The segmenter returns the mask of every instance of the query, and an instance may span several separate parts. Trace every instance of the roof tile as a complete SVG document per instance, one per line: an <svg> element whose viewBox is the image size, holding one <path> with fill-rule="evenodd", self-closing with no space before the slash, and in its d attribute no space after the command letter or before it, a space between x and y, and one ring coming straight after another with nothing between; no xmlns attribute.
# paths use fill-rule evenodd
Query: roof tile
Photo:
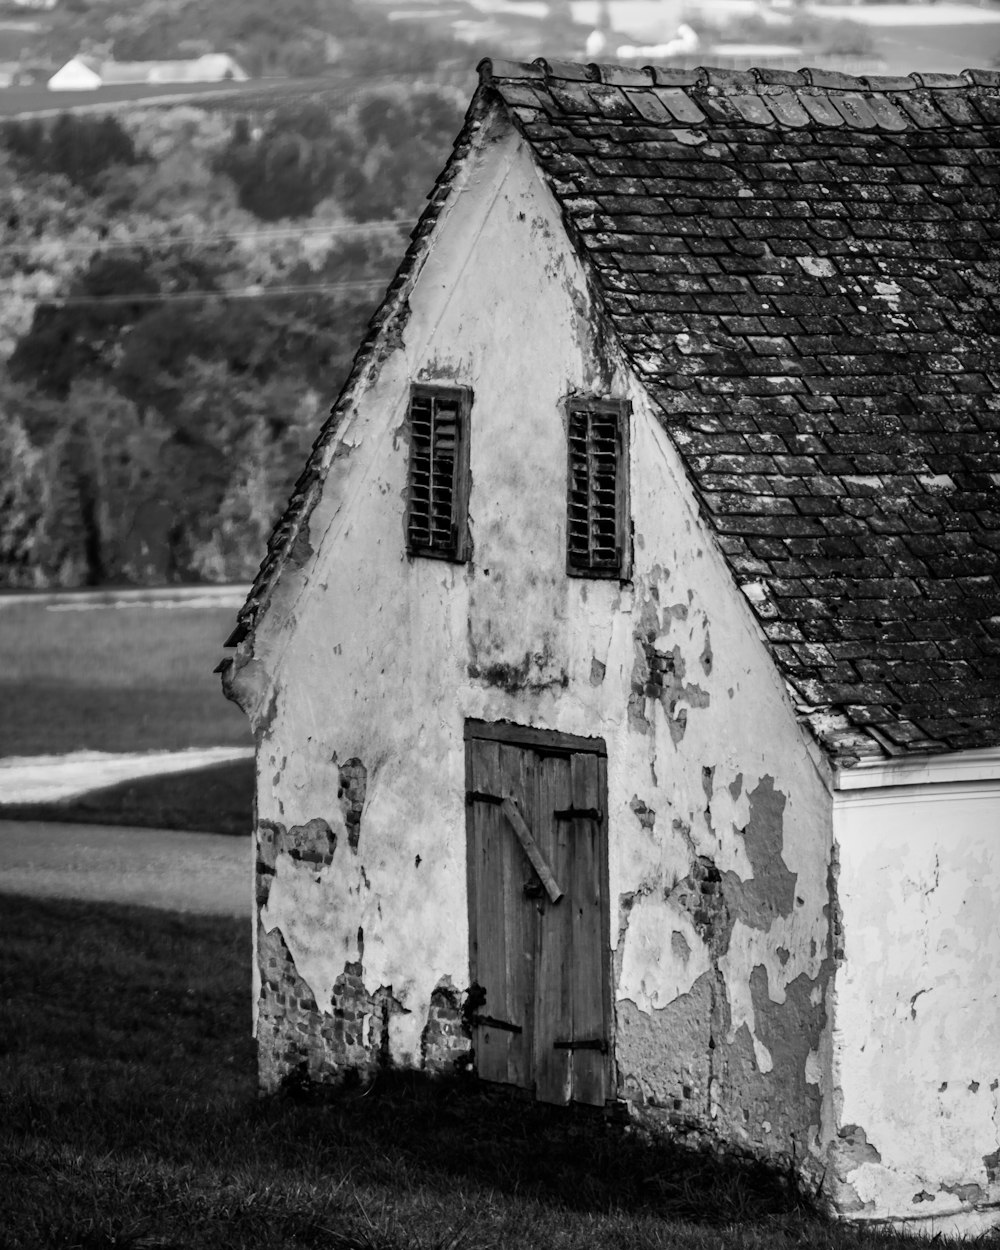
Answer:
<svg viewBox="0 0 1000 1250"><path fill-rule="evenodd" d="M653 75L650 68L637 68L620 65L602 65L592 64L587 67L596 79L608 84L624 87L648 87L653 85Z"/></svg>
<svg viewBox="0 0 1000 1250"><path fill-rule="evenodd" d="M660 92L651 89L647 90L642 90L625 87L625 94L633 108L637 112L644 118L655 123L666 122L675 120L674 116L660 97Z"/></svg>
<svg viewBox="0 0 1000 1250"><path fill-rule="evenodd" d="M808 84L803 72L768 68L754 68L750 72L757 82L764 85L799 87Z"/></svg>
<svg viewBox="0 0 1000 1250"><path fill-rule="evenodd" d="M599 80L599 69L596 65L539 57L534 61L533 66L542 68L546 78L550 83L554 80L561 80L573 82L590 82Z"/></svg>
<svg viewBox="0 0 1000 1250"><path fill-rule="evenodd" d="M808 126L809 122L809 115L799 101L797 96L791 90L775 89L765 93L761 93L774 120L782 125L797 128Z"/></svg>
<svg viewBox="0 0 1000 1250"><path fill-rule="evenodd" d="M699 125L706 120L703 112L684 90L661 83L661 76L658 71L657 76L658 84L657 97L679 123Z"/></svg>
<svg viewBox="0 0 1000 1250"><path fill-rule="evenodd" d="M800 103L813 120L824 126L833 127L839 127L844 125L846 120L844 116L834 105L830 96L802 91L799 96Z"/></svg>
<svg viewBox="0 0 1000 1250"><path fill-rule="evenodd" d="M562 200L570 227L582 221L586 194L600 203L600 235L581 234L584 255L599 256L598 282L625 305L608 310L658 402L735 574L760 589L749 593L783 674L825 712L809 722L833 752L936 750L1000 741L1000 664L987 678L985 643L1000 650L1000 404L997 398L1000 320L988 301L1000 301L1000 235L991 212L1000 182L1000 94L993 82L953 76L863 80L820 72L708 73L670 78L672 90L623 89L645 128L640 136L595 129L606 120L599 106L573 123L573 136L591 141L590 182ZM952 648L948 672L927 676L940 646Z"/></svg>
<svg viewBox="0 0 1000 1250"><path fill-rule="evenodd" d="M926 91L906 93L893 93L893 103L921 128L930 129L948 126L948 118L936 105L936 97Z"/></svg>
<svg viewBox="0 0 1000 1250"><path fill-rule="evenodd" d="M688 70L681 70L655 66L646 66L645 69L652 73L657 86L683 88L704 85L707 80L706 71L702 69Z"/></svg>

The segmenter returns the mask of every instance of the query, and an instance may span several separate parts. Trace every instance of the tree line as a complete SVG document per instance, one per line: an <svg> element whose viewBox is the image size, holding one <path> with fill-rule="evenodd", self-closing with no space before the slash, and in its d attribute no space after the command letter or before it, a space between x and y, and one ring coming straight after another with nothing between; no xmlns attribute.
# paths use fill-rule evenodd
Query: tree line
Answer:
<svg viewBox="0 0 1000 1250"><path fill-rule="evenodd" d="M0 322L0 567L0 584L26 586L245 579L253 575L271 526L347 373L364 328L405 246L408 224L415 218L461 123L461 97L450 89L429 85L421 88L384 87L363 95L337 116L320 99L291 103L254 117L205 108L140 109L123 116L64 115L51 122L9 123L0 130L0 279L7 292Z"/></svg>

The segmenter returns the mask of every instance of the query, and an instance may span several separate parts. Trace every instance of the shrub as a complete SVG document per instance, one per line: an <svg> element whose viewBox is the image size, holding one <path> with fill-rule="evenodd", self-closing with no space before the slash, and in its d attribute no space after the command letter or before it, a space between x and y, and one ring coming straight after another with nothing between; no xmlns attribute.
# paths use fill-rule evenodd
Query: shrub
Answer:
<svg viewBox="0 0 1000 1250"><path fill-rule="evenodd" d="M131 138L114 115L95 117L65 113L59 115L49 127L39 120L7 122L0 133L3 144L22 165L40 172L63 175L75 184L89 191L96 190L104 173L115 166L134 165L140 160Z"/></svg>

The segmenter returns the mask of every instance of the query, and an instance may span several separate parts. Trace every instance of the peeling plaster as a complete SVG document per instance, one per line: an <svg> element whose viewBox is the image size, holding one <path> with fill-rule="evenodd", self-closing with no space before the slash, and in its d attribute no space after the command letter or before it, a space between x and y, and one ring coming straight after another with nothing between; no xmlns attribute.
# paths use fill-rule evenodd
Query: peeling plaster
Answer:
<svg viewBox="0 0 1000 1250"><path fill-rule="evenodd" d="M664 586L669 579L658 566L654 566L650 580L642 582L646 592L645 597L640 600L634 635L634 662L632 676L632 693L629 700L629 721L636 728L648 733L651 716L650 708L656 703L661 707L673 742L677 744L686 734L688 710L708 708L710 700L708 692L695 683L685 681L687 662L684 656L682 642L670 637L673 622L687 622L690 606L684 602L660 606L660 577ZM706 625L699 660L708 675L711 671L711 650Z"/></svg>
<svg viewBox="0 0 1000 1250"><path fill-rule="evenodd" d="M656 814L654 810L650 808L637 796L633 796L628 805L635 815L641 827L651 833L654 830Z"/></svg>
<svg viewBox="0 0 1000 1250"><path fill-rule="evenodd" d="M417 1015L407 1003L420 1004L425 993L428 1005L434 986L441 977L433 972L408 976L400 983L396 968L382 962L385 952L384 944L370 939L365 950L364 932L377 933L381 927L380 900L367 883L363 869L352 860L341 860L315 871L312 864L279 851L267 900L260 913L265 934L279 928L299 976L308 986L320 1011L330 1013L335 984L350 964L363 979L370 995L385 1000L390 1054L399 1062L413 1061L420 1053L421 1033L425 1023L427 1007ZM360 914L364 921L354 933L331 941L330 917L346 914Z"/></svg>
<svg viewBox="0 0 1000 1250"><path fill-rule="evenodd" d="M637 1012L655 1014L658 1028L673 1030L673 1016L686 1021L685 1005L675 1006L702 980L711 1003L712 1053L705 1056L713 1090L724 1080L740 1084L743 1107L757 1106L758 1132L782 1134L782 1098L799 1109L803 1138L808 1125L817 1133L822 1120L823 1093L817 1068L826 1020L825 987L831 969L818 957L814 938L806 953L794 918L797 876L783 863L785 796L775 790L773 777L764 775L750 792L744 792L742 774L720 789L713 766L703 766L700 774L708 827L714 832L710 809L717 795L724 795L730 816L740 800L746 804L747 824L733 833L742 839L752 876L743 881L732 869L722 875L707 856L696 856L687 877L673 885L631 894L619 938L620 972L616 994L634 1027ZM629 1056L628 1078L639 1080L635 1056ZM646 1079L644 1097L663 1097ZM686 1054L684 1037L672 1041ZM670 933L669 955L662 940Z"/></svg>
<svg viewBox="0 0 1000 1250"><path fill-rule="evenodd" d="M689 992L696 980L711 969L711 956L708 948L697 931L691 916L668 897L647 895L636 897L631 907L617 996L634 1002L641 1011L647 1012L664 1007L678 997ZM674 938L679 938L687 953L678 959ZM670 941L672 958L665 958L664 937Z"/></svg>
<svg viewBox="0 0 1000 1250"><path fill-rule="evenodd" d="M349 845L352 851L357 852L361 834L361 822L367 790L367 770L361 759L353 758L340 765L338 795L342 804Z"/></svg>
<svg viewBox="0 0 1000 1250"><path fill-rule="evenodd" d="M326 822L334 840L330 863L304 863L280 848L259 882L264 927L280 934L322 1012L349 964L379 1007L355 1028L385 1045L392 1063L425 1060L434 1010L441 1012L441 1037L468 964L463 719L474 716L604 738L608 751L608 807L615 1058L624 1096L770 1154L804 1156L814 1147L818 1082L830 1080L824 1047L830 798L826 783L767 656L757 625L707 532L671 439L620 358L564 239L556 208L510 135L496 169L482 165L448 213L449 246L432 250L396 338L356 399L351 454L333 467L310 526L316 553L293 617L270 617L255 646L276 690L260 736L257 797L262 829ZM466 566L406 559L400 548L407 444L398 429L411 379L452 377L473 390L470 519L477 557ZM565 395L589 391L631 401L632 584L565 577Z"/></svg>
<svg viewBox="0 0 1000 1250"><path fill-rule="evenodd" d="M748 797L749 813L747 823L740 831L753 875L749 880L742 880L733 870L723 873L723 890L728 904L735 918L754 928L768 931L776 918L790 915L794 907L796 874L789 871L783 860L783 814L786 802L785 795L775 790L773 778L766 776Z"/></svg>

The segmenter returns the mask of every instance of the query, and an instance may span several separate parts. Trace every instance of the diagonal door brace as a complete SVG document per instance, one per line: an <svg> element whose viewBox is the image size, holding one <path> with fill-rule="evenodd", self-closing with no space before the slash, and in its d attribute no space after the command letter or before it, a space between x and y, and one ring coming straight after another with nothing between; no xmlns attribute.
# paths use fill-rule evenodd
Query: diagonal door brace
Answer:
<svg viewBox="0 0 1000 1250"><path fill-rule="evenodd" d="M514 798L507 796L501 801L501 810L512 827L528 858L545 888L547 894L554 905L564 895L522 816Z"/></svg>

